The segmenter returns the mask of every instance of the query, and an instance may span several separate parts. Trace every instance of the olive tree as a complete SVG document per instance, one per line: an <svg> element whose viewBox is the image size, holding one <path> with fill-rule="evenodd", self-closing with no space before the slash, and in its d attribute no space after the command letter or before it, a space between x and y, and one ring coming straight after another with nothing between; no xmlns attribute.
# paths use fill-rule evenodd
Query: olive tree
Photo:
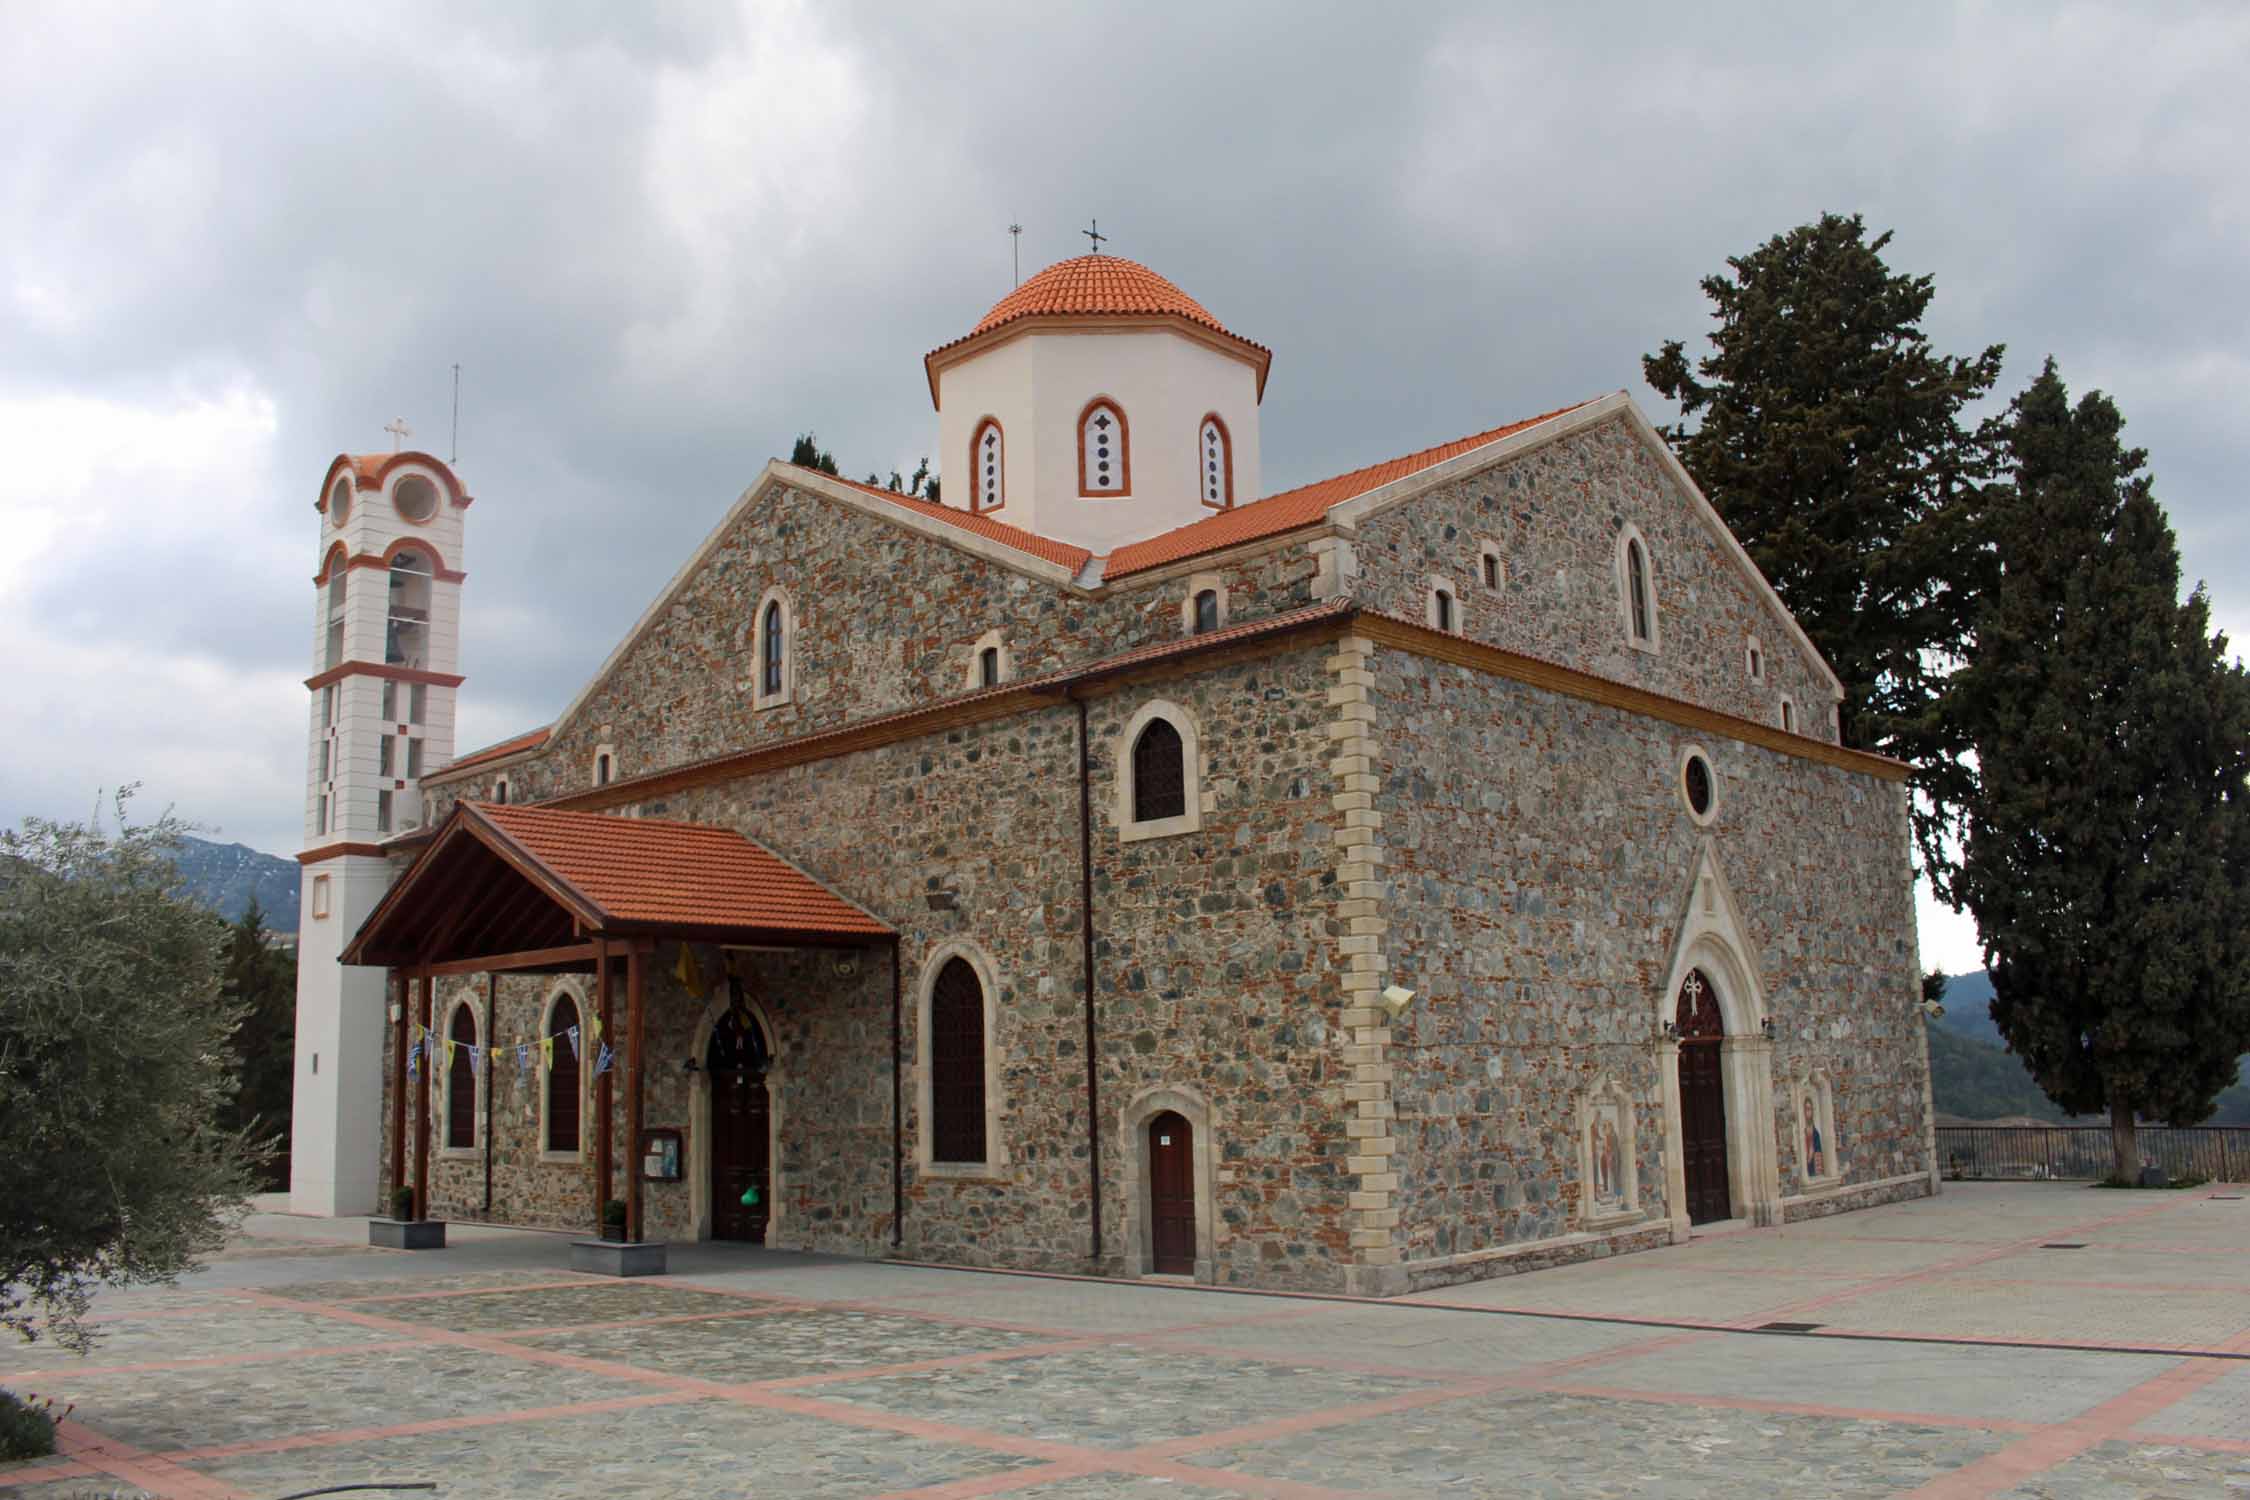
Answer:
<svg viewBox="0 0 2250 1500"><path fill-rule="evenodd" d="M184 826L171 818L130 827L121 793L114 836L97 825L29 819L17 830L0 832L0 1257L0 1325L30 1341L44 1335L83 1351L94 1337L84 1315L99 1287L169 1282L221 1243L251 1187L259 1148L223 1123L236 1085L231 1040L240 1015L222 997L223 922L177 894L173 852Z"/></svg>

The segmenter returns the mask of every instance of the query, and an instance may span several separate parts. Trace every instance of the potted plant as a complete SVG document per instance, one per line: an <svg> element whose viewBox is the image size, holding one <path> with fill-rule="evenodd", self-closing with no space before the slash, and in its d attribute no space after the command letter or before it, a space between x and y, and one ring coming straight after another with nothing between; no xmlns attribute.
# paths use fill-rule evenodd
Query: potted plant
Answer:
<svg viewBox="0 0 2250 1500"><path fill-rule="evenodd" d="M603 1205L601 1228L601 1237L604 1241L623 1242L626 1238L627 1203L620 1199L609 1199Z"/></svg>
<svg viewBox="0 0 2250 1500"><path fill-rule="evenodd" d="M369 1219L369 1244L376 1247L413 1250L444 1248L446 1243L445 1223L440 1220L415 1217L416 1188L401 1184L388 1195L392 1216Z"/></svg>
<svg viewBox="0 0 2250 1500"><path fill-rule="evenodd" d="M571 1242L571 1266L574 1271L621 1277L663 1274L667 1268L667 1248L663 1242L635 1242L629 1238L627 1204L623 1199L604 1200L599 1217L599 1237Z"/></svg>

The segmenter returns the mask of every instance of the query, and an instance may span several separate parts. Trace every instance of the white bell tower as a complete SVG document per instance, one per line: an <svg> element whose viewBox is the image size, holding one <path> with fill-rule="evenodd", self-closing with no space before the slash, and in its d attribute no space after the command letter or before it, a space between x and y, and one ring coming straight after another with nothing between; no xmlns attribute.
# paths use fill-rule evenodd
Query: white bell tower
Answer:
<svg viewBox="0 0 2250 1500"><path fill-rule="evenodd" d="M404 422L390 428L402 452L338 456L328 468L315 504L321 518L312 649L298 966L290 1195L292 1212L323 1215L372 1213L376 1205L384 1037L388 1003L383 970L339 965L338 956L391 884L395 871L384 843L422 824L420 778L448 764L454 752L455 695L459 685L458 630L466 493L450 467L427 453L403 449Z"/></svg>

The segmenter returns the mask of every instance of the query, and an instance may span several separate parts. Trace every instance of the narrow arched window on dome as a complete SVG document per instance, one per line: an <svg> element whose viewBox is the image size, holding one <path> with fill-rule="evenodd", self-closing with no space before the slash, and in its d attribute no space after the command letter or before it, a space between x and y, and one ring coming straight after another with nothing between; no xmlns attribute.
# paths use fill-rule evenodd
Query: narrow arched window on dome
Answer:
<svg viewBox="0 0 2250 1500"><path fill-rule="evenodd" d="M1080 417L1080 494L1090 496L1123 496L1132 492L1128 428L1122 410L1107 398L1097 398L1089 403Z"/></svg>
<svg viewBox="0 0 2250 1500"><path fill-rule="evenodd" d="M781 603L777 600L768 604L762 627L761 692L768 696L780 695L784 684L785 623Z"/></svg>
<svg viewBox="0 0 2250 1500"><path fill-rule="evenodd" d="M1226 508L1232 505L1231 439L1224 422L1214 413L1203 418L1199 435L1200 496L1204 505L1216 508Z"/></svg>
<svg viewBox="0 0 2250 1500"><path fill-rule="evenodd" d="M972 442L971 469L973 484L971 491L971 509L980 512L996 510L1005 503L1004 443L1001 425L995 419L987 418L979 426Z"/></svg>
<svg viewBox="0 0 2250 1500"><path fill-rule="evenodd" d="M1650 597L1646 557L1638 537L1627 540L1625 557L1632 640L1637 644L1647 644L1653 641L1653 614Z"/></svg>

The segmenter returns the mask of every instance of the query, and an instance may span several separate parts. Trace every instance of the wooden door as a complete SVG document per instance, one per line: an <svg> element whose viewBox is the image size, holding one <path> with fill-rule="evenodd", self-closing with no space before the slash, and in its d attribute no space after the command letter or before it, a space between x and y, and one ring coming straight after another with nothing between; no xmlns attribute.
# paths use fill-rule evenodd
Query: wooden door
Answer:
<svg viewBox="0 0 2250 1500"><path fill-rule="evenodd" d="M1196 1256L1196 1222L1192 1127L1184 1117L1175 1112L1160 1113L1148 1125L1152 1271L1158 1274L1193 1275Z"/></svg>
<svg viewBox="0 0 2250 1500"><path fill-rule="evenodd" d="M765 1069L768 1054L754 1018L730 1012L715 1030L706 1060L711 1094L710 1182L713 1239L763 1243L770 1217L770 1101ZM756 1188L756 1203L747 1205L741 1200L750 1188Z"/></svg>
<svg viewBox="0 0 2250 1500"><path fill-rule="evenodd" d="M1680 1093L1683 1131L1683 1156L1690 1223L1703 1223L1729 1219L1732 1214L1726 1147L1725 1103L1719 1043L1709 1041L1683 1044L1679 1050Z"/></svg>
<svg viewBox="0 0 2250 1500"><path fill-rule="evenodd" d="M1723 1022L1714 989L1700 971L1691 971L1680 992L1674 1020L1679 1037L1678 1062L1683 1164L1690 1223L1721 1221L1733 1216L1727 1157L1725 1098L1722 1065Z"/></svg>

